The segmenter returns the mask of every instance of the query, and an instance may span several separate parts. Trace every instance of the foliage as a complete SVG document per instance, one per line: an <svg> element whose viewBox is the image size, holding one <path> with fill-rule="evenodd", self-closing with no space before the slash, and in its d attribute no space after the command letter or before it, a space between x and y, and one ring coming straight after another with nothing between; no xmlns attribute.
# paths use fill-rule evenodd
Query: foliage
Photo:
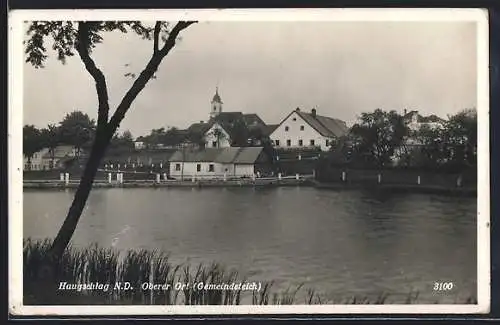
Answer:
<svg viewBox="0 0 500 325"><path fill-rule="evenodd" d="M67 130L76 131L76 139L71 139L78 150L88 142L92 143L90 152L84 172L67 215L54 241L50 255L56 259L60 259L75 230L88 198L93 182L101 161L112 138L133 102L149 81L155 78L155 74L162 61L175 46L180 32L197 22L191 21L180 21L172 26L166 22L157 21L153 26L148 26L138 21L82 21L78 22L64 21L33 21L28 23L27 35L28 39L25 43L26 62L30 63L36 68L42 67L47 58L47 50L45 45L48 39L52 39L52 49L56 51L60 61L64 63L67 57L73 56L77 53L89 74L94 79L98 101L97 116L97 123L75 123L74 116L68 116L67 123L61 123L61 137L67 137ZM128 73L134 80L132 85L122 98L111 117L108 90L105 75L99 68L91 56L93 49L103 41L103 33L118 31L122 33L132 32L147 40L153 40L152 54L142 71L137 74ZM82 117L76 121L83 121Z"/></svg>
<svg viewBox="0 0 500 325"><path fill-rule="evenodd" d="M207 135L212 136L216 139L217 145L217 147L220 147L220 142L225 139L226 139L226 135L224 131L221 128L217 127L216 127Z"/></svg>
<svg viewBox="0 0 500 325"><path fill-rule="evenodd" d="M51 240L32 240L28 238L24 240L23 259L24 293L25 304L104 304L183 305L238 305L242 304L265 305L320 304L355 304L418 303L418 292L397 295L384 292L378 294L357 296L345 295L338 297L327 296L311 288L306 288L301 284L281 290L276 290L274 282L262 282L261 291L223 290L195 290L191 287L187 287L182 290L175 290L174 283L197 283L216 284L253 282L235 270L228 269L219 263L200 264L195 267L189 264L174 264L169 255L158 251L145 250L120 252L113 249L106 249L95 244L79 249L70 246L64 250L62 257L55 266L57 277L53 282L45 283L39 281L36 272L42 268L51 244ZM60 282L75 283L88 283L97 282L113 286L117 282L130 282L132 289L127 291L121 290L110 290L106 292L95 290L78 292L74 290L57 290ZM170 287L165 290L144 290L140 287L144 282L158 284L166 284ZM477 301L476 297L471 296L463 302L472 305Z"/></svg>
<svg viewBox="0 0 500 325"><path fill-rule="evenodd" d="M71 145L75 147L77 153L78 155L83 147L94 139L96 130L96 126L95 121L86 114L80 111L74 111L67 114L64 118L60 123L59 130L60 142Z"/></svg>
<svg viewBox="0 0 500 325"><path fill-rule="evenodd" d="M389 164L397 148L401 146L405 137L408 133L408 129L405 124L402 116L395 111L385 112L380 109L376 109L373 113L362 113L359 118L359 122L352 127L350 134L354 142L354 153L358 158L365 159L368 164L373 164L380 167L383 167Z"/></svg>
<svg viewBox="0 0 500 325"><path fill-rule="evenodd" d="M445 142L447 146L447 153L451 161L460 165L473 166L477 165L477 111L474 109L466 109L450 117L446 123L446 127Z"/></svg>
<svg viewBox="0 0 500 325"><path fill-rule="evenodd" d="M33 125L25 125L23 128L23 152L24 156L28 158L28 162L31 166L31 159L36 152L43 148L41 134L40 130Z"/></svg>

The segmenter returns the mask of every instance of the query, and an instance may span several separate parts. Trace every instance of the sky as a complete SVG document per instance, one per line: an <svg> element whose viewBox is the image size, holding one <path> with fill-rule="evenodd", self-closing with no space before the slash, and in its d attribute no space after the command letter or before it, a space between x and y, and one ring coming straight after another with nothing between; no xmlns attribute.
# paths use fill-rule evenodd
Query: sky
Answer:
<svg viewBox="0 0 500 325"><path fill-rule="evenodd" d="M291 111L297 107L307 111L316 106L318 114L341 119L352 125L360 114L377 108L400 111L414 109L424 115L435 114L444 118L463 109L477 106L476 24L471 22L229 22L212 21L195 24L182 32L182 38L160 65L156 79L150 81L136 99L121 125L120 130L130 130L134 136L146 135L152 128L171 127L186 128L192 123L208 120L211 102L217 86L224 104L223 111L238 111L258 114L267 124L277 124ZM36 69L26 63L23 70L24 96L24 123L44 127L49 123L58 123L68 111L81 110L97 120L97 99L94 83L77 56L70 58L64 66L56 60L56 54L47 43L49 57L44 69ZM93 57L106 76L112 113L134 80L123 75L128 72L139 73L151 55L152 41L143 40L133 35L116 32L104 34L104 41L94 50Z"/></svg>

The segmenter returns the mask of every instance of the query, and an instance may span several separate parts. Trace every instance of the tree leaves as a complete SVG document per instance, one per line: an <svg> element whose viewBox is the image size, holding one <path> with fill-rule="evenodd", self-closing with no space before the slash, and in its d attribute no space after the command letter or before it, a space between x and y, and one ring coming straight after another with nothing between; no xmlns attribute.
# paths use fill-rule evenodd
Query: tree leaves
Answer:
<svg viewBox="0 0 500 325"><path fill-rule="evenodd" d="M47 57L46 41L52 40L51 48L56 51L58 60L65 64L67 57L75 56L75 48L77 41L77 31L79 22L65 21L34 21L29 23L27 30L27 35L29 38L25 43L26 62L30 63L36 68L43 68ZM89 30L85 45L90 54L95 46L103 41L103 32L109 32L118 31L122 33L132 32L144 39L151 40L153 35L154 28L139 21L86 21ZM164 42L168 37L170 24L167 22L161 22L161 34Z"/></svg>

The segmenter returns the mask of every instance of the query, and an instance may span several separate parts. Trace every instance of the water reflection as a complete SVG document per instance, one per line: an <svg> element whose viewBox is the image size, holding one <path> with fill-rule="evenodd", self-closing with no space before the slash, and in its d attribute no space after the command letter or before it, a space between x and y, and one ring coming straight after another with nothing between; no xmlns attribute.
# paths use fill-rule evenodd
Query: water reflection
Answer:
<svg viewBox="0 0 500 325"><path fill-rule="evenodd" d="M157 248L170 253L174 262L207 262L218 261L247 272L252 278L260 280L273 280L284 287L296 283L304 282L327 294L363 294L384 291L407 293L412 289L420 291L419 301L435 302L436 298L431 288L433 282L440 279L454 282L458 294L469 295L476 291L476 200L415 194L401 194L364 191L330 191L307 188L292 187L271 189L227 188L199 189L105 189L92 191L89 201L73 240L74 246L85 246L92 242L119 249ZM54 191L35 192L27 191L24 195L24 236L36 238L53 237L64 217L73 197L72 192Z"/></svg>

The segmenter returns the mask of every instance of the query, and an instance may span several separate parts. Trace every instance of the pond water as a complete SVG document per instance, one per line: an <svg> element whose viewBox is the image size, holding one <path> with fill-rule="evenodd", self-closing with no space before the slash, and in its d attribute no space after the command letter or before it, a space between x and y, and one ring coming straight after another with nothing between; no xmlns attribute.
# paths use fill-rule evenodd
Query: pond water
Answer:
<svg viewBox="0 0 500 325"><path fill-rule="evenodd" d="M286 187L269 189L237 188L171 189L93 189L73 239L73 246L87 246L92 242L122 250L143 248L158 249L171 253L172 260L179 263L220 262L230 268L235 268L249 275L251 280L274 281L277 289L302 284L330 297L343 297L353 295L375 295L385 292L404 298L411 291L419 291L418 303L463 303L466 297L476 297L476 254L476 199L416 194L384 194L365 191L336 191L302 187ZM24 237L36 239L53 238L62 222L73 197L72 191L39 191L25 190L24 195ZM453 290L447 293L433 292L434 282L454 282Z"/></svg>

